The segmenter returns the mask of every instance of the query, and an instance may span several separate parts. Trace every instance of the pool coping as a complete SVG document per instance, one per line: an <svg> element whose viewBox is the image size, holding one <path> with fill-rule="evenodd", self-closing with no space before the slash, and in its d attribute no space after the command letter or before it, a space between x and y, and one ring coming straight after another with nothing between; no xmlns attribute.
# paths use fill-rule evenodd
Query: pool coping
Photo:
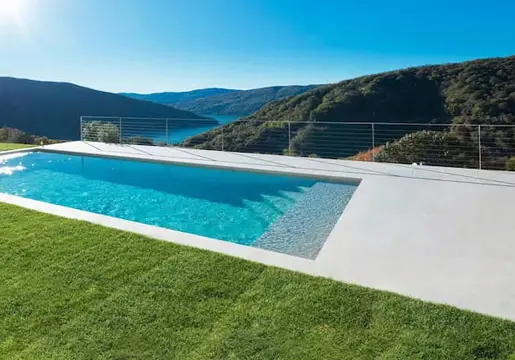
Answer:
<svg viewBox="0 0 515 360"><path fill-rule="evenodd" d="M0 202L19 206L25 208L70 219L85 221L95 224L143 235L152 238L186 246L212 251L262 263L266 265L281 267L287 266L288 269L306 272L307 268L312 268L315 261L263 249L229 242L221 240L145 224L67 207L8 194L0 193ZM316 275L314 269L308 272Z"/></svg>
<svg viewBox="0 0 515 360"><path fill-rule="evenodd" d="M362 178L337 175L330 173L323 173L321 174L313 173L306 169L288 169L288 170L270 166L269 170L242 165L232 165L221 163L217 163L197 161L193 162L185 160L181 160L158 157L151 158L140 156L115 155L111 154L95 154L84 152L78 152L61 150L57 150L41 147L36 148L31 148L32 152L36 149L41 152L58 153L71 155L122 160L163 164L164 163L174 165L207 168L211 168L234 171L241 171L257 173L299 177L307 178L315 180L337 182L352 185L360 185Z"/></svg>

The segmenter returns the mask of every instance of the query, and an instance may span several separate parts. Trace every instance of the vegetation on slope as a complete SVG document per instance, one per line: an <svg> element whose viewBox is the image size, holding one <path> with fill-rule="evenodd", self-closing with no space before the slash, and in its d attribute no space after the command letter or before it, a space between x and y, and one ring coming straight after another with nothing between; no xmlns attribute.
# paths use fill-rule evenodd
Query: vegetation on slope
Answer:
<svg viewBox="0 0 515 360"><path fill-rule="evenodd" d="M86 223L52 216L0 203L0 339L0 359L182 359L411 359L511 359L515 357L515 323L440 305L431 304L392 294L282 270L215 253L184 247Z"/></svg>
<svg viewBox="0 0 515 360"><path fill-rule="evenodd" d="M18 129L4 127L0 127L0 144L5 143L17 144L38 145L43 145L60 142L57 140L51 140L46 137L42 137L40 136L27 133Z"/></svg>
<svg viewBox="0 0 515 360"><path fill-rule="evenodd" d="M168 105L172 105L178 108L200 114L231 115L246 115L257 111L269 102L303 93L315 87L313 84L306 86L277 86L247 90L215 89L204 89L180 93L159 93L146 95L126 93L123 95L135 98L157 102Z"/></svg>
<svg viewBox="0 0 515 360"><path fill-rule="evenodd" d="M253 113L259 110L267 103L280 99L301 94L315 87L314 85L306 86L277 86L255 89L234 92L212 96L176 105L181 109L201 114L236 115L244 115Z"/></svg>
<svg viewBox="0 0 515 360"><path fill-rule="evenodd" d="M51 138L66 140L76 140L80 138L80 129L79 122L80 116L87 115L110 116L154 117L184 118L199 119L200 117L189 112L158 104L132 99L119 95L94 90L67 83L48 82L2 77L0 81L0 125L19 129Z"/></svg>
<svg viewBox="0 0 515 360"><path fill-rule="evenodd" d="M194 101L201 98L205 98L211 96L225 94L235 92L239 92L240 90L229 89L219 88L208 88L204 89L200 89L191 91L181 92L167 92L146 94L130 93L121 93L121 95L131 98L148 101L159 103L166 105L170 105L174 106L183 103Z"/></svg>
<svg viewBox="0 0 515 360"><path fill-rule="evenodd" d="M478 148L478 128L470 125L485 124L515 125L515 56L511 57L480 60L462 63L419 67L367 76L317 88L300 95L270 103L248 118L248 122L238 122L224 127L224 147L236 151L253 151L271 153L291 153L305 156L315 154L326 157L348 157L375 146L399 139L405 134L423 130L432 130L436 127L405 125L396 126L380 125L375 128L375 139L372 139L370 125L337 125L336 122L354 123L358 122L440 124L456 124L450 131L453 135L444 139L452 140L449 145L455 144L456 138L468 148ZM515 148L515 128L502 128L484 127L482 134L484 151L487 159L490 154L494 164L504 163ZM220 140L222 129L218 128L185 141L185 145L206 148L214 147ZM285 124L275 123L271 121L291 121L292 147L288 148L288 132ZM382 159L390 161L390 157L384 152ZM422 135L416 139L426 138Z"/></svg>

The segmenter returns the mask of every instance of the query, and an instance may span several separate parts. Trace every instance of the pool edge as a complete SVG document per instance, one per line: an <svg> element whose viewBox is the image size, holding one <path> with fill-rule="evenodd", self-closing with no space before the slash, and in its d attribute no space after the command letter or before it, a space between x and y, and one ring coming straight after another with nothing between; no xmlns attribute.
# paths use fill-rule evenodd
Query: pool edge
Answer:
<svg viewBox="0 0 515 360"><path fill-rule="evenodd" d="M268 265L306 273L318 276L315 267L315 260L308 259L230 242L155 226L109 216L71 208L0 192L0 202L13 205L40 212L69 219L84 221L98 225L139 234L155 240L165 241L179 245L211 251Z"/></svg>
<svg viewBox="0 0 515 360"><path fill-rule="evenodd" d="M330 174L315 174L305 169L298 168L285 170L270 166L270 169L263 169L242 165L244 164L234 165L197 160L193 161L173 159L153 158L146 156L131 156L111 154L100 154L75 151L69 151L41 147L37 148L31 148L28 150L52 153L58 153L71 155L123 160L176 165L181 165L194 167L222 169L226 170L251 172L265 174L283 175L290 176L307 178L315 180L336 182L359 186L363 178L353 177L344 177L340 175ZM0 153L1 158L3 153Z"/></svg>

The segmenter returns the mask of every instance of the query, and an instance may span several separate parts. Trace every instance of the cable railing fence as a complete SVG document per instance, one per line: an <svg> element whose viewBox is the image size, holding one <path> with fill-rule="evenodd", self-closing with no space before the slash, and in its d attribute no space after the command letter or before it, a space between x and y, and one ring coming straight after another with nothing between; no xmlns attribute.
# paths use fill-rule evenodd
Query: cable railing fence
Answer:
<svg viewBox="0 0 515 360"><path fill-rule="evenodd" d="M415 163L424 165L503 170L515 170L515 125L505 124L463 124L415 123L300 121L279 121L239 120L223 125L196 119L137 118L119 117L99 117L83 116L81 120L81 140L133 145L177 146L210 150L340 159L410 164Z"/></svg>

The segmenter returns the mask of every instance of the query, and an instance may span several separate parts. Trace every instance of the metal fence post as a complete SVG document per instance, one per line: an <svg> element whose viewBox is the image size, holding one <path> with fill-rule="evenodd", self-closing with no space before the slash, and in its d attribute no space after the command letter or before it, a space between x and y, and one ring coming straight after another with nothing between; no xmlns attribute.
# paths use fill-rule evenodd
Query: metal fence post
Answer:
<svg viewBox="0 0 515 360"><path fill-rule="evenodd" d="M168 118L165 119L166 133L166 139L165 143L167 147L169 143L169 133Z"/></svg>
<svg viewBox="0 0 515 360"><path fill-rule="evenodd" d="M80 119L80 139L82 143L83 140L83 116L81 116Z"/></svg>
<svg viewBox="0 0 515 360"><path fill-rule="evenodd" d="M292 155L292 151L291 134L291 123L292 122L288 121L288 141L289 139L288 148L288 155L290 156Z"/></svg>
<svg viewBox="0 0 515 360"><path fill-rule="evenodd" d="M224 149L224 125L222 125L221 130L221 134L222 138L221 143L221 150L223 153Z"/></svg>
<svg viewBox="0 0 515 360"><path fill-rule="evenodd" d="M119 121L119 143L122 144L122 119L120 116Z"/></svg>
<svg viewBox="0 0 515 360"><path fill-rule="evenodd" d="M371 124L372 128L372 162L375 162L375 124L373 123Z"/></svg>
<svg viewBox="0 0 515 360"><path fill-rule="evenodd" d="M481 171L482 167L482 152L481 135L481 125L478 125L478 152L479 168Z"/></svg>

